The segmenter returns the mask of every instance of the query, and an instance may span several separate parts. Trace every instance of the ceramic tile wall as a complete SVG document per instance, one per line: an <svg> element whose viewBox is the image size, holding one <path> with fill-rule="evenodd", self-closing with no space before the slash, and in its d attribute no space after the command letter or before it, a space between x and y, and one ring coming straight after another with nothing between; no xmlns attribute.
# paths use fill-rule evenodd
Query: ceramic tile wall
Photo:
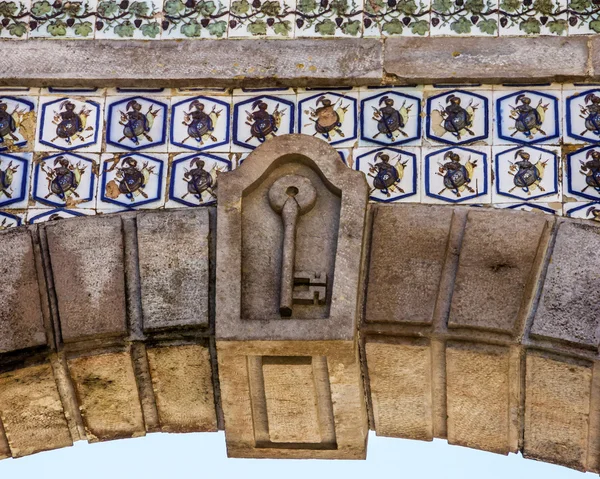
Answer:
<svg viewBox="0 0 600 479"><path fill-rule="evenodd" d="M370 201L470 205L474 206L519 209L600 221L600 85L553 84L528 87L433 85L404 88L256 89L217 90L204 88L139 90L127 88L94 89L44 88L0 88L0 230L15 225L72 216L97 214L141 208L174 208L215 204L219 173L238 167L253 149L277 135L294 132L314 136L332 144L348 167L364 172L370 187Z"/></svg>
<svg viewBox="0 0 600 479"><path fill-rule="evenodd" d="M54 0L2 0L0 4L0 38L23 39L30 38L107 39L171 39L269 37L276 38L310 37L451 36L506 36L595 34L600 32L600 13L595 0L78 0L74 1Z"/></svg>

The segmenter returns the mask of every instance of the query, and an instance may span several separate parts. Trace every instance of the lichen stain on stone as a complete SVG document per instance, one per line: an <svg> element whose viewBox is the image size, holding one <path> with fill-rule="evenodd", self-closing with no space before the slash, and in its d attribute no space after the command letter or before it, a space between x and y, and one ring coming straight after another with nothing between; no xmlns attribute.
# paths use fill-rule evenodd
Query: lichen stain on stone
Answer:
<svg viewBox="0 0 600 479"><path fill-rule="evenodd" d="M460 56L461 54L460 52L456 51L455 50L452 54L453 57L455 58Z"/></svg>
<svg viewBox="0 0 600 479"><path fill-rule="evenodd" d="M304 69L305 67L305 65L301 63L296 64L297 68L300 69Z"/></svg>

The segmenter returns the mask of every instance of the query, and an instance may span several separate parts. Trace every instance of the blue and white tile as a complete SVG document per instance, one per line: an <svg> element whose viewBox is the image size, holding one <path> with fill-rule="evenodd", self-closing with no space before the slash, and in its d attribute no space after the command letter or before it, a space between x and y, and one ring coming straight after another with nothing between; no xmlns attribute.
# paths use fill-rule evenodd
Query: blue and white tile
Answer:
<svg viewBox="0 0 600 479"><path fill-rule="evenodd" d="M84 209L95 208L96 198L97 178L100 154L84 154L61 152L38 158L35 164L32 181L31 198L34 203L33 207L43 208L54 207L73 209Z"/></svg>
<svg viewBox="0 0 600 479"><path fill-rule="evenodd" d="M573 202L564 204L564 215L572 218L585 219L600 222L600 202Z"/></svg>
<svg viewBox="0 0 600 479"><path fill-rule="evenodd" d="M375 94L371 91L361 90L360 95L360 146L381 145L419 145L421 140L421 111L422 91L418 89L404 91L397 89L379 92Z"/></svg>
<svg viewBox="0 0 600 479"><path fill-rule="evenodd" d="M106 96L133 96L138 95L154 97L166 97L171 96L172 92L172 88L158 87L138 87L133 86L129 87L112 87L106 89Z"/></svg>
<svg viewBox="0 0 600 479"><path fill-rule="evenodd" d="M424 94L426 99L426 118L425 133L427 141L432 144L491 144L491 127L492 115L490 107L493 91L480 89L472 90L455 89L440 92L436 89L427 89Z"/></svg>
<svg viewBox="0 0 600 479"><path fill-rule="evenodd" d="M295 95L277 95L265 94L256 96L234 96L234 100L232 127L232 139L231 152L240 152L252 150L266 141L273 137L295 132Z"/></svg>
<svg viewBox="0 0 600 479"><path fill-rule="evenodd" d="M562 94L560 90L539 89L535 90L519 90L510 92L499 90L494 93L495 105L495 111L494 144L509 144L513 143L530 144L538 143L551 144L559 144L561 139L561 102Z"/></svg>
<svg viewBox="0 0 600 479"><path fill-rule="evenodd" d="M581 200L600 200L600 146L594 146L592 145L573 152L566 155L564 173L564 192L565 202Z"/></svg>
<svg viewBox="0 0 600 479"><path fill-rule="evenodd" d="M102 136L104 99L100 97L40 97L39 109L37 125L36 151L54 151L58 150L73 151L100 152L102 147Z"/></svg>
<svg viewBox="0 0 600 479"><path fill-rule="evenodd" d="M573 89L563 90L563 95L565 102L564 135L565 143L600 143L600 88L588 89Z"/></svg>
<svg viewBox="0 0 600 479"><path fill-rule="evenodd" d="M0 211L0 232L4 231L10 228L21 226L25 223L25 215L24 210L21 212L11 211Z"/></svg>
<svg viewBox="0 0 600 479"><path fill-rule="evenodd" d="M114 211L122 208L133 209L154 209L163 207L165 202L165 193L168 164L168 154L149 154L135 153L118 155L102 154L101 178L97 195L97 211Z"/></svg>
<svg viewBox="0 0 600 479"><path fill-rule="evenodd" d="M32 96L0 96L0 123L5 124L6 127L0 129L0 151L32 151L35 143L36 119L36 113L38 97Z"/></svg>
<svg viewBox="0 0 600 479"><path fill-rule="evenodd" d="M493 167L494 189L492 197L494 203L513 203L517 201L530 202L562 202L560 174L560 151L550 147L546 148L531 146L520 145L518 146L497 146L493 148L494 163Z"/></svg>
<svg viewBox="0 0 600 479"><path fill-rule="evenodd" d="M358 138L358 102L359 92L355 90L349 91L329 91L305 91L298 94L298 132L302 134L311 135L326 141L332 146L341 147L350 147L356 145Z"/></svg>
<svg viewBox="0 0 600 479"><path fill-rule="evenodd" d="M173 89L173 94L177 96L178 95L195 95L218 96L231 97L230 91L226 88L192 86L190 87L182 87Z"/></svg>
<svg viewBox="0 0 600 479"><path fill-rule="evenodd" d="M491 148L482 146L475 146L471 147L423 148L422 155L424 159L422 169L422 202L440 204L489 204L491 200L491 155Z"/></svg>
<svg viewBox="0 0 600 479"><path fill-rule="evenodd" d="M0 86L0 95L17 96L35 96L39 95L40 91L40 87L31 87L9 86Z"/></svg>
<svg viewBox="0 0 600 479"><path fill-rule="evenodd" d="M182 207L207 206L216 203L217 199L218 175L224 172L230 171L234 166L231 161L228 154L194 153L196 154L176 155L172 160L166 208Z"/></svg>
<svg viewBox="0 0 600 479"><path fill-rule="evenodd" d="M369 185L369 200L376 202L405 202L418 203L420 199L420 181L421 149L408 147L384 147L380 148L356 148L353 169L364 173Z"/></svg>
<svg viewBox="0 0 600 479"><path fill-rule="evenodd" d="M231 110L229 98L225 97L215 97L201 96L191 97L172 97L169 152L197 151L226 152L230 149L230 136Z"/></svg>
<svg viewBox="0 0 600 479"><path fill-rule="evenodd" d="M353 168L354 160L354 154L353 156L354 149L350 148L342 148L340 149L336 149L341 158L342 162L351 168Z"/></svg>
<svg viewBox="0 0 600 479"><path fill-rule="evenodd" d="M526 203L504 203L494 204L494 207L500 209L509 209L529 212L541 214L550 215L562 216L562 204L557 202L551 203L543 203L545 202L537 203L528 202Z"/></svg>
<svg viewBox="0 0 600 479"><path fill-rule="evenodd" d="M26 208L28 204L28 196L31 172L32 158L32 153L0 153L0 208L5 209L15 209Z"/></svg>
<svg viewBox="0 0 600 479"><path fill-rule="evenodd" d="M65 208L48 209L32 208L27 211L27 224L35 224L50 221L55 221L63 219L68 219L91 215L95 215L96 211L92 209L83 209L73 210Z"/></svg>
<svg viewBox="0 0 600 479"><path fill-rule="evenodd" d="M232 90L232 95L236 96L265 95L273 95L277 96L282 95L296 95L296 91L292 88L282 87L263 87L253 88L247 87L245 88L236 88Z"/></svg>
<svg viewBox="0 0 600 479"><path fill-rule="evenodd" d="M125 97L117 96L106 98L106 152L142 151L149 152L166 152L168 148L167 144L168 122L168 99L159 97L141 96L130 96Z"/></svg>
<svg viewBox="0 0 600 479"><path fill-rule="evenodd" d="M104 88L90 87L45 87L40 89L40 94L44 96L53 95L75 95L88 97L93 96L105 96L106 91Z"/></svg>

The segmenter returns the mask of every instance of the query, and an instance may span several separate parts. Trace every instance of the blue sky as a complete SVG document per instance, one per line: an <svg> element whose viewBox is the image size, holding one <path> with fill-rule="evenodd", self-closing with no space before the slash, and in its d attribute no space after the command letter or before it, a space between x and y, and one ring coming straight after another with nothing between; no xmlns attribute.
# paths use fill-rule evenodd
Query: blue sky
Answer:
<svg viewBox="0 0 600 479"><path fill-rule="evenodd" d="M293 479L381 478L440 479L517 479L523 478L564 479L582 479L598 475L584 474L561 467L524 459L517 455L503 456L449 445L444 441L424 442L377 437L372 433L369 439L368 461L303 461L226 459L224 433L217 433L175 434L151 434L143 438L131 439L95 444L80 442L73 447L39 454L16 460L11 459L0 461L0 478L37 479L66 479L70 478L101 479L174 479L178 478Z"/></svg>

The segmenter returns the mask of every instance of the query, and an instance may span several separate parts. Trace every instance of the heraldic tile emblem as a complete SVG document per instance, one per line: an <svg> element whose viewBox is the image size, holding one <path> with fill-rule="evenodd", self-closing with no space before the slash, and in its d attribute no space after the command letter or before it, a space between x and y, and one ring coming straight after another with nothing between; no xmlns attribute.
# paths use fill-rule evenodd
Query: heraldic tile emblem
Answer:
<svg viewBox="0 0 600 479"><path fill-rule="evenodd" d="M230 129L230 106L228 98L220 99L213 97L199 96L194 98L184 97L173 97L172 102L169 150L174 152L194 150L229 151Z"/></svg>
<svg viewBox="0 0 600 479"><path fill-rule="evenodd" d="M531 146L520 146L513 148L506 148L498 147L494 149L495 158L494 167L494 173L495 189L493 197L494 203L511 202L515 200L554 202L561 201L559 188L558 159L556 152Z"/></svg>
<svg viewBox="0 0 600 479"><path fill-rule="evenodd" d="M331 145L340 147L347 146L353 146L358 137L358 117L357 112L358 94L357 90L340 93L333 91L325 91L316 93L312 90L298 94L298 131L303 134L315 136L326 141Z"/></svg>
<svg viewBox="0 0 600 479"><path fill-rule="evenodd" d="M53 154L45 158L40 158L35 165L32 190L32 197L39 207L48 206L74 208L95 208L96 184L96 179L99 163L99 155L65 153Z"/></svg>
<svg viewBox="0 0 600 479"><path fill-rule="evenodd" d="M151 156L138 153L120 155L103 154L102 169L102 177L97 208L101 210L113 210L123 208L132 209L141 208L156 208L164 205L163 193L165 188L166 168L168 161L168 154L155 154Z"/></svg>
<svg viewBox="0 0 600 479"><path fill-rule="evenodd" d="M140 96L133 97L108 97L107 103L106 151L116 152L145 150L146 151L167 151L167 121L168 107L166 103L157 99L152 99Z"/></svg>
<svg viewBox="0 0 600 479"><path fill-rule="evenodd" d="M463 144L479 142L490 144L490 120L489 107L491 92L455 90L441 93L427 98L426 125L426 136L432 143L451 144Z"/></svg>
<svg viewBox="0 0 600 479"><path fill-rule="evenodd" d="M30 168L32 153L20 153L12 154L2 153L0 156L0 208L27 208Z"/></svg>
<svg viewBox="0 0 600 479"><path fill-rule="evenodd" d="M36 121L35 110L37 102L37 98L33 97L24 97L4 96L0 98L0 151L13 151L24 150L28 151L33 150L35 134Z"/></svg>
<svg viewBox="0 0 600 479"><path fill-rule="evenodd" d="M61 150L68 151L78 150L83 151L100 152L102 145L102 117L103 99L99 97L90 100L77 97L47 97L40 102L40 112L38 122L38 135L36 143L36 150L45 151Z"/></svg>
<svg viewBox="0 0 600 479"><path fill-rule="evenodd" d="M521 90L504 96L501 91L497 92L496 109L496 144L509 143L545 143L558 144L560 137L559 106L560 91L547 90L543 91Z"/></svg>
<svg viewBox="0 0 600 479"><path fill-rule="evenodd" d="M216 191L218 184L218 175L222 172L230 171L233 167L227 155L220 155L201 153L176 158L172 163L168 199L166 207L197 206L204 206L216 203Z"/></svg>
<svg viewBox="0 0 600 479"><path fill-rule="evenodd" d="M243 96L234 96L233 131L233 140L232 151L244 151L251 150L273 137L294 132L295 118L295 95L264 95L251 97Z"/></svg>
<svg viewBox="0 0 600 479"><path fill-rule="evenodd" d="M575 142L596 143L600 142L600 88L579 93L573 90L564 92L564 96L566 100L565 115L566 136Z"/></svg>
<svg viewBox="0 0 600 479"><path fill-rule="evenodd" d="M423 174L424 192L421 200L425 203L490 203L490 197L488 185L490 176L488 158L490 149L483 147L466 148L462 147L451 147L440 150L424 149L423 153L425 157Z"/></svg>
<svg viewBox="0 0 600 479"><path fill-rule="evenodd" d="M512 209L517 210L537 213L551 215L562 215L562 205L556 206L556 203L538 203L528 202L526 203L500 203L494 206L501 209Z"/></svg>
<svg viewBox="0 0 600 479"><path fill-rule="evenodd" d="M590 146L574 152L567 155L566 159L565 178L566 187L565 196L577 199L581 199L596 200L600 199L600 147L596 146Z"/></svg>
<svg viewBox="0 0 600 479"><path fill-rule="evenodd" d="M417 90L411 91L410 94L398 91L388 90L373 96L372 91L361 91L360 124L361 137L360 146L379 145L399 145L404 144L411 145L420 143L421 133L421 92Z"/></svg>
<svg viewBox="0 0 600 479"><path fill-rule="evenodd" d="M600 222L600 202L575 202L573 203L569 203L565 205L565 216L582 219L586 219L598 222Z"/></svg>
<svg viewBox="0 0 600 479"><path fill-rule="evenodd" d="M16 214L9 213L5 211L0 211L0 232L8 229L9 228L19 226L23 223L23 219L20 215Z"/></svg>
<svg viewBox="0 0 600 479"><path fill-rule="evenodd" d="M402 201L419 202L420 198L418 181L420 161L420 148L409 148L402 150L395 148L388 147L375 149L359 148L356 152L357 156L353 168L365 174L369 185L370 200L380 202L393 202Z"/></svg>

